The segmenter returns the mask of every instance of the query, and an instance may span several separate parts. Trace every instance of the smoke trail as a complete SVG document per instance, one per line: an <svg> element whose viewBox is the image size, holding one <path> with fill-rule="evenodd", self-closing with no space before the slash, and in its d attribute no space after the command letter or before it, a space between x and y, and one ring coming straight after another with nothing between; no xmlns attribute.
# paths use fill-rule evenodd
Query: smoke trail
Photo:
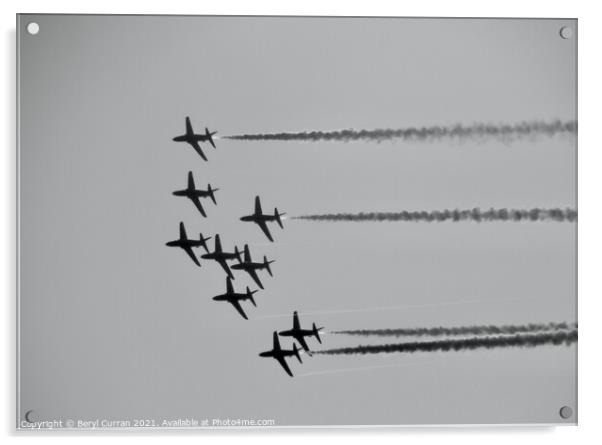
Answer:
<svg viewBox="0 0 602 445"><path fill-rule="evenodd" d="M563 209L558 208L548 209L541 208L525 209L496 209L482 210L478 208L470 210L465 210L417 211L354 213L316 214L295 216L291 219L337 222L343 221L358 222L398 222L443 222L447 221L458 222L468 221L479 222L492 222L496 221L507 222L518 222L525 221L530 222L541 221L564 222L574 222L577 218L577 211L569 208Z"/></svg>
<svg viewBox="0 0 602 445"><path fill-rule="evenodd" d="M503 325L499 326L493 325L468 326L454 327L410 328L390 329L372 329L352 330L330 331L334 334L340 334L360 336L391 336L395 337L410 336L444 336L467 335L488 335L511 334L546 331L569 330L573 330L577 328L577 323L555 322L537 324L533 323L522 325Z"/></svg>
<svg viewBox="0 0 602 445"><path fill-rule="evenodd" d="M351 347L313 351L314 354L331 355L341 355L387 353L400 352L405 353L424 352L473 350L479 348L486 348L484 349L515 347L534 347L544 345L568 345L577 341L577 330L532 334L519 334L512 336L480 337L474 337L463 339L452 339L422 342L412 342L378 345L362 345L355 347Z"/></svg>
<svg viewBox="0 0 602 445"><path fill-rule="evenodd" d="M577 121L567 121L556 120L552 121L526 121L513 124L495 124L477 123L470 125L457 124L450 126L411 127L394 129L355 130L351 129L330 131L313 131L231 135L222 137L226 139L254 141L255 140L290 141L341 141L346 142L362 140L370 140L379 142L387 140L400 139L404 141L434 141L446 138L459 140L491 138L507 142L522 138L531 138L539 136L551 137L560 134L574 134L577 129Z"/></svg>

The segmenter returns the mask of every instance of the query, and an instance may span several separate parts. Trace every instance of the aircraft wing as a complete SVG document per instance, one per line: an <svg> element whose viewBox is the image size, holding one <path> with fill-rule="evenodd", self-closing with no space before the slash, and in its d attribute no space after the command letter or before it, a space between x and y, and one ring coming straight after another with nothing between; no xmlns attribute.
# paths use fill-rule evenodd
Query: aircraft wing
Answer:
<svg viewBox="0 0 602 445"><path fill-rule="evenodd" d="M179 228L180 238L181 239L187 239L187 237L185 227L183 222L180 222Z"/></svg>
<svg viewBox="0 0 602 445"><path fill-rule="evenodd" d="M186 117L186 130L187 134L192 134L194 133L192 127L189 117Z"/></svg>
<svg viewBox="0 0 602 445"><path fill-rule="evenodd" d="M258 286L262 289L264 289L262 284L255 270L253 269L247 269L247 271L248 273Z"/></svg>
<svg viewBox="0 0 602 445"><path fill-rule="evenodd" d="M280 356L275 357L275 358L280 364L284 369L289 376L293 377L293 375L284 357Z"/></svg>
<svg viewBox="0 0 602 445"><path fill-rule="evenodd" d="M203 216L203 217L207 217L207 216L198 197L196 196L195 196L191 198L192 201L196 207L200 212Z"/></svg>
<svg viewBox="0 0 602 445"><path fill-rule="evenodd" d="M293 321L293 330L299 330L300 328L300 324L297 311L294 312Z"/></svg>
<svg viewBox="0 0 602 445"><path fill-rule="evenodd" d="M219 234L216 234L215 239L215 252L220 252L222 251L221 240Z"/></svg>
<svg viewBox="0 0 602 445"><path fill-rule="evenodd" d="M190 141L189 143L202 158L206 161L208 160L206 157L199 144L197 141Z"/></svg>
<svg viewBox="0 0 602 445"><path fill-rule="evenodd" d="M245 244L244 251L244 262L250 263L252 261L249 249L248 244Z"/></svg>
<svg viewBox="0 0 602 445"><path fill-rule="evenodd" d="M272 242L274 241L270 233L266 223L266 222L262 220L256 223L258 224L258 225L270 241Z"/></svg>
<svg viewBox="0 0 602 445"><path fill-rule="evenodd" d="M305 351L309 351L309 348L303 336L301 335L297 336L299 337L295 337L295 338L299 343Z"/></svg>
<svg viewBox="0 0 602 445"><path fill-rule="evenodd" d="M183 247L184 251L186 252L196 265L200 267L201 266L192 249L190 246L185 246L187 247Z"/></svg>
<svg viewBox="0 0 602 445"><path fill-rule="evenodd" d="M230 294L234 292L232 283L230 277L228 277L227 280L227 293Z"/></svg>
<svg viewBox="0 0 602 445"><path fill-rule="evenodd" d="M193 190L195 189L195 185L192 171L189 171L188 176L188 188Z"/></svg>
<svg viewBox="0 0 602 445"><path fill-rule="evenodd" d="M228 300L244 319L248 319L244 311L240 305L240 304L239 300Z"/></svg>
<svg viewBox="0 0 602 445"><path fill-rule="evenodd" d="M227 274L229 278L234 279L233 275L226 261L227 260L221 259L217 260L217 261Z"/></svg>

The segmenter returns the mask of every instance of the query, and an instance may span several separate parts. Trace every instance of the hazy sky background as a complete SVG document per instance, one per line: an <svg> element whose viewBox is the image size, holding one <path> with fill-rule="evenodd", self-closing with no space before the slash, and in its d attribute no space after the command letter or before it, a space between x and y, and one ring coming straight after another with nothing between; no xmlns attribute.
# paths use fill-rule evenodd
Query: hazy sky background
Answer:
<svg viewBox="0 0 602 445"><path fill-rule="evenodd" d="M288 378L276 362L256 355L271 348L271 331L290 328L293 309L301 312L301 324L325 326L327 330L576 321L576 224L561 223L416 223L327 223L286 220L284 230L271 226L276 243L270 245L257 226L237 220L252 211L254 195L261 195L265 211L277 208L290 214L487 207L576 207L576 139L568 136L514 142L326 143L217 141L217 150L206 145L207 164L187 145L170 140L183 132L187 114L199 132L206 126L220 134L353 128L376 128L576 118L576 39L561 40L559 28L578 25L574 20L519 20L38 16L20 17L21 339L20 416L32 408L39 419L268 418L281 425L562 422L557 413L563 404L576 408L576 347L358 356L304 357L304 365L290 361L295 378ZM266 289L256 294L258 308L242 303L251 320L245 322L230 306L210 299L225 290L225 275L216 263L204 262L199 270L183 252L163 245L178 236L178 222L184 221L190 235L220 233L226 249L249 242L254 259L273 258L274 279L260 272ZM170 195L185 186L187 171L193 170L198 186L217 186L218 207L204 200L208 218L203 219L190 201ZM327 335L324 348L388 340ZM234 288L256 287L247 274L237 273ZM40 34L30 37L24 27L33 19L40 24Z"/></svg>

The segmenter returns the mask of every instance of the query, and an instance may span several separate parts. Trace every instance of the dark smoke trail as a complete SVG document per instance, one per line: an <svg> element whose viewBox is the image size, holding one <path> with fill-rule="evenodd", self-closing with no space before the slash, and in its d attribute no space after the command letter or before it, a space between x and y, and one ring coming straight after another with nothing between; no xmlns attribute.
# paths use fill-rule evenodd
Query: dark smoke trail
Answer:
<svg viewBox="0 0 602 445"><path fill-rule="evenodd" d="M577 330L532 334L520 334L512 336L478 337L421 342L412 342L378 345L368 345L324 350L311 352L316 354L329 355L341 355L387 353L399 352L403 353L472 350L479 348L486 348L484 349L515 347L534 347L544 345L569 345L577 341Z"/></svg>
<svg viewBox="0 0 602 445"><path fill-rule="evenodd" d="M542 136L551 137L560 134L575 133L577 129L577 121L528 121L511 124L493 124L477 123L470 125L457 124L452 126L411 127L396 129L351 130L289 132L256 134L245 134L225 136L222 138L238 140L307 141L341 141L346 142L362 140L371 140L379 142L386 140L399 139L406 141L433 141L446 138L459 140L493 138L507 142L520 138Z"/></svg>
<svg viewBox="0 0 602 445"><path fill-rule="evenodd" d="M443 222L447 221L458 222L464 221L485 222L501 221L508 222L518 222L523 221L532 222L537 221L574 222L577 218L577 211L573 209L545 209L541 208L527 209L496 209L482 210L478 208L469 210L415 211L389 212L351 213L322 214L304 215L292 217L292 219L337 222L342 221L363 222L370 221L375 222L392 221L411 222Z"/></svg>
<svg viewBox="0 0 602 445"><path fill-rule="evenodd" d="M577 323L556 322L535 324L533 323L522 325L503 325L499 326L493 325L468 326L454 327L410 328L390 329L373 329L351 330L332 331L333 334L340 334L360 336L391 336L395 337L410 336L443 336L466 335L493 335L548 331L567 330L572 330L577 328Z"/></svg>

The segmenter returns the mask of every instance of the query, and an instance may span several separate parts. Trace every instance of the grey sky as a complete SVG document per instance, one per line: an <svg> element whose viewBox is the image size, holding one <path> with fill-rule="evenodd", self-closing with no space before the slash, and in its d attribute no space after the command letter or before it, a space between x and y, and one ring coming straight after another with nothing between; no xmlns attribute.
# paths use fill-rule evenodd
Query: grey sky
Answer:
<svg viewBox="0 0 602 445"><path fill-rule="evenodd" d="M300 311L302 323L341 329L576 321L576 225L567 223L487 224L326 223L286 220L284 230L272 227L276 244L270 245L257 227L237 220L252 210L254 195L261 195L265 211L276 206L289 214L493 207L576 207L576 139L568 136L513 142L325 143L217 141L218 149L206 148L207 164L189 146L170 141L183 131L186 114L200 131L205 125L223 134L351 128L375 128L576 118L576 39L560 39L559 27L578 24L572 20L477 20L64 16L20 17L21 339L20 415L33 408L40 419L274 418L277 425L469 423L558 423L560 406L576 407L576 346L358 357L304 357L304 364L290 363L296 377L290 380L274 361L256 356L271 346L271 332L290 327L293 309ZM225 289L225 275L216 264L205 262L200 270L184 254L163 244L177 237L179 221L185 221L189 234L221 235L226 249L249 242L254 258L275 258L274 278L264 278L265 289L256 295L258 309L245 304L250 320L245 323L231 307L210 300ZM187 171L193 170L198 185L219 187L217 207L208 201L204 220L191 203L170 193L185 186ZM379 340L326 336L325 348L375 342ZM25 26L31 19L41 24L38 36L26 35ZM234 287L255 286L245 274L237 274Z"/></svg>

